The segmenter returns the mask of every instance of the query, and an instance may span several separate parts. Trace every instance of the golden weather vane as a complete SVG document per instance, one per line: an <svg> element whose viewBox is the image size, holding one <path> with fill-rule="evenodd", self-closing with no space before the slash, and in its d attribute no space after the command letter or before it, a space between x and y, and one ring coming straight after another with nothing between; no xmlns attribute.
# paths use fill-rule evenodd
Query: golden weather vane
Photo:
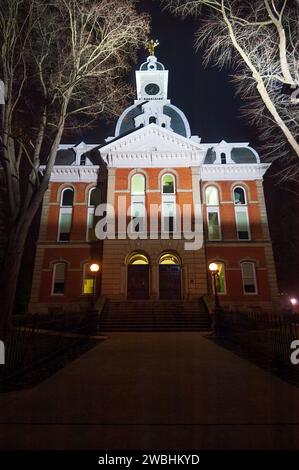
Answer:
<svg viewBox="0 0 299 470"><path fill-rule="evenodd" d="M146 45L147 48L151 56L154 56L155 54L155 48L159 45L159 41L157 40L154 41L152 38Z"/></svg>

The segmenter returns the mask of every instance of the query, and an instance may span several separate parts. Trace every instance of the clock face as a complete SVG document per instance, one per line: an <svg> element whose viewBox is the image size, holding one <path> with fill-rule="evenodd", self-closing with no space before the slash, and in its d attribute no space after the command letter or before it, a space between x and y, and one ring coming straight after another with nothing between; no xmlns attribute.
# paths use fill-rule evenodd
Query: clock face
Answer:
<svg viewBox="0 0 299 470"><path fill-rule="evenodd" d="M155 83L150 83L145 86L145 90L146 94L151 95L155 95L159 93L160 89L160 87Z"/></svg>

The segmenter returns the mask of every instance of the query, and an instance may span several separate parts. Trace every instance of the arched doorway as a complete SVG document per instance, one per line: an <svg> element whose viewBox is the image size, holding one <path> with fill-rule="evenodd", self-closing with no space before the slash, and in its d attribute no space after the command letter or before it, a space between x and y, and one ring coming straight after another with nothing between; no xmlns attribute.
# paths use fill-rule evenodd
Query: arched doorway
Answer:
<svg viewBox="0 0 299 470"><path fill-rule="evenodd" d="M147 256L143 253L135 252L129 256L127 263L127 298L136 300L141 299L149 299L149 261Z"/></svg>
<svg viewBox="0 0 299 470"><path fill-rule="evenodd" d="M159 263L159 295L160 299L181 299L181 262L179 258L176 254L172 253L165 253L160 256Z"/></svg>

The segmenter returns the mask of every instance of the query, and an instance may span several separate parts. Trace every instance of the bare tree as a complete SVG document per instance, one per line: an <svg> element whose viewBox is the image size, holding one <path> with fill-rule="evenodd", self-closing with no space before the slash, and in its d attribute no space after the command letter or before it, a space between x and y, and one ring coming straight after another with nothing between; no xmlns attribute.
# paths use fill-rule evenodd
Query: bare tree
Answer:
<svg viewBox="0 0 299 470"><path fill-rule="evenodd" d="M0 6L0 44L1 50L0 77L4 83L5 98L1 116L0 165L5 173L6 185L8 233L5 259L1 271L1 305L0 328L3 332L9 324L13 308L18 275L28 232L48 186L58 147L64 132L92 125L99 117L110 117L118 114L131 94L131 90L124 80L125 75L135 59L137 49L146 42L149 29L149 16L137 13L135 0L123 0L119 2L112 0L48 0L2 0ZM42 164L46 165L44 171L39 171Z"/></svg>
<svg viewBox="0 0 299 470"><path fill-rule="evenodd" d="M250 122L258 125L264 154L272 159L288 156L285 178L299 174L299 26L299 2L291 0L160 0L164 7L181 16L192 15L199 18L199 28L196 35L195 46L203 51L205 64L212 62L221 68L228 67L234 70L232 78L245 104L243 113Z"/></svg>

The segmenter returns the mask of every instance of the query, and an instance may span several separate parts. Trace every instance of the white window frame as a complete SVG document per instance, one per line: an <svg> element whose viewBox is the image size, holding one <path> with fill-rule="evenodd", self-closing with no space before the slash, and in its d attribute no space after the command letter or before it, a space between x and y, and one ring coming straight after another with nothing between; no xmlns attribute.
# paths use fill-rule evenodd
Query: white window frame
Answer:
<svg viewBox="0 0 299 470"><path fill-rule="evenodd" d="M242 284L243 290L243 295L258 295L257 277L256 274L256 266L255 262L251 261L243 261L239 264L241 264ZM254 292L245 292L245 281L243 271L243 266L245 263L250 264L253 268L253 278L254 282L255 290Z"/></svg>
<svg viewBox="0 0 299 470"><path fill-rule="evenodd" d="M212 184L209 184L209 185L205 187L205 198L206 206L211 207L219 207L220 199L220 195L218 187ZM209 204L208 201L207 194L207 190L208 188L212 188L216 190L217 194L217 199L218 203L216 204Z"/></svg>
<svg viewBox="0 0 299 470"><path fill-rule="evenodd" d="M100 192L100 189L95 186L93 186L93 187L89 189L88 196L88 206L87 213L86 232L86 241L89 241L87 242L94 241L89 238L89 223L88 225L89 219L89 218L90 213L93 217L93 224L95 215L96 206L92 206L90 203L91 198L91 194L93 190L97 190L97 188ZM101 195L101 192L100 193Z"/></svg>
<svg viewBox="0 0 299 470"><path fill-rule="evenodd" d="M208 236L208 240L214 242L212 241L217 241L222 240L222 235L220 217L220 211L219 206L207 206L207 218ZM210 238L209 225L210 227L209 220L209 213L217 213L218 217L219 233L219 238L215 239L216 238Z"/></svg>
<svg viewBox="0 0 299 470"><path fill-rule="evenodd" d="M143 218L140 217L140 219L143 219L142 224L142 230L141 230L139 225L139 229L140 229L138 232L134 231L132 231L132 233L141 234L146 232L146 214L145 201L145 197L144 195L136 196L131 196L131 205L130 209L131 213L130 212L131 219L131 223L135 218L133 215L133 209L135 204L139 204L143 206Z"/></svg>
<svg viewBox="0 0 299 470"><path fill-rule="evenodd" d="M73 193L73 203L74 205L74 197L75 195L74 188L70 186L66 186L61 192L60 197L59 216L58 225L57 238L57 242L62 243L69 243L70 240L60 240L60 236L61 230L60 231L61 225L61 215L64 214L71 214L72 216L73 210L73 205L69 206L63 205L62 206L64 192L67 190L71 190ZM73 221L71 219L71 225L70 232L71 234L72 225Z"/></svg>
<svg viewBox="0 0 299 470"><path fill-rule="evenodd" d="M146 185L146 179L144 174L139 172L137 172L131 176L131 196L140 196L145 195ZM143 179L144 183L144 187L143 192L133 192L133 179L137 177L137 176L141 176Z"/></svg>
<svg viewBox="0 0 299 470"><path fill-rule="evenodd" d="M163 194L162 201L162 209L161 214L162 220L161 229L163 233L172 233L172 234L176 233L177 229L177 222L176 203L176 199L175 195L169 194ZM173 229L172 231L166 230L164 219L165 215L165 205L167 204L171 204L174 206L173 217Z"/></svg>
<svg viewBox="0 0 299 470"><path fill-rule="evenodd" d="M235 219L237 236L239 241L245 241L251 240L251 234L249 220L248 209L247 205L241 204L239 205L235 205ZM239 237L239 233L237 219L237 215L238 211L240 213L242 212L246 214L247 227L248 231L248 238L241 238Z"/></svg>
<svg viewBox="0 0 299 470"><path fill-rule="evenodd" d="M65 295L65 291L64 293L55 293L54 290L55 281L57 265L62 264L64 264L65 268L64 285L65 287L66 281L67 266L66 262L62 261L58 261L54 263L52 273L51 293L51 296L63 296Z"/></svg>
<svg viewBox="0 0 299 470"><path fill-rule="evenodd" d="M163 196L172 196L176 194L176 180L175 175L174 175L171 173L164 173L161 177L161 192ZM173 180L173 192L171 193L164 193L163 190L163 178L167 176L171 176Z"/></svg>
<svg viewBox="0 0 299 470"><path fill-rule="evenodd" d="M247 206L248 204L247 197L247 193L246 189L242 186L238 185L239 186L234 186L233 189L233 199L234 205L238 207L243 206ZM243 204L237 204L235 201L235 194L234 194L236 189L242 189L244 193L244 195L245 203Z"/></svg>

